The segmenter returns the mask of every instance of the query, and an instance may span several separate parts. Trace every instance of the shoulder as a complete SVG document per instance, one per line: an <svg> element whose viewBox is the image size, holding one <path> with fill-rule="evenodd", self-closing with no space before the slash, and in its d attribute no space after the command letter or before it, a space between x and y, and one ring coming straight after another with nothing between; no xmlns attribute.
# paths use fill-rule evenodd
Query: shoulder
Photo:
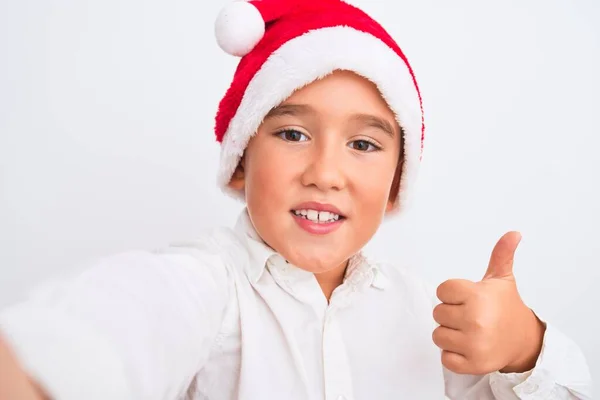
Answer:
<svg viewBox="0 0 600 400"><path fill-rule="evenodd" d="M193 240L181 241L175 242L166 247L153 251L153 253L161 257L175 260L179 258L194 263L198 267L205 267L221 269L225 272L229 273L239 269L249 262L249 254L246 239L238 232L233 229L226 227L218 227L206 230Z"/></svg>
<svg viewBox="0 0 600 400"><path fill-rule="evenodd" d="M190 285L196 285L200 283L212 282L217 286L227 285L233 276L232 271L244 262L245 254L242 238L238 237L233 230L225 228L215 228L203 232L195 239L181 242L177 242L153 249L133 249L119 252L90 261L79 265L73 273L58 282L76 282L86 287L92 285L107 285L114 281L132 288L138 286L143 288Z"/></svg>

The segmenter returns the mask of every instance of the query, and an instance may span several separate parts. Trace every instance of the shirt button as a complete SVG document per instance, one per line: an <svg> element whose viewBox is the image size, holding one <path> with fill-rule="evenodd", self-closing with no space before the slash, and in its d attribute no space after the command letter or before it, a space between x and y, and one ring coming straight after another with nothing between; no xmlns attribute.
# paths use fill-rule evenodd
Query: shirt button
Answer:
<svg viewBox="0 0 600 400"><path fill-rule="evenodd" d="M538 390L539 389L539 385L534 383L534 384L527 385L524 389L525 394L532 394Z"/></svg>

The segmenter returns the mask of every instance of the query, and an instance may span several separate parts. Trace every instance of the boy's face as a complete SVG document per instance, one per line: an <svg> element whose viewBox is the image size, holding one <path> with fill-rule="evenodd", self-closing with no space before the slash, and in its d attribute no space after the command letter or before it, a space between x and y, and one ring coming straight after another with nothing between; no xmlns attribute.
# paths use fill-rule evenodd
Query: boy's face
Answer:
<svg viewBox="0 0 600 400"><path fill-rule="evenodd" d="M243 159L229 185L236 190L244 189L250 217L257 232L266 243L294 265L315 273L322 273L344 265L349 258L361 250L376 232L387 210L391 209L390 191L399 160L401 144L400 130L393 115L374 84L350 72L338 71L299 90L267 115L254 138L250 141Z"/></svg>

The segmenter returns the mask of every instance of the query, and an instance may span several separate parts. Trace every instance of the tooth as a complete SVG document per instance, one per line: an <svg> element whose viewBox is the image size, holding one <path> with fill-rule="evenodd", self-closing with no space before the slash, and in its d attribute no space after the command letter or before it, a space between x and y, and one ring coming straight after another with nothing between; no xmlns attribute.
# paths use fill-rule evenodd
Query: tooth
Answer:
<svg viewBox="0 0 600 400"><path fill-rule="evenodd" d="M331 217L329 212L323 211L321 212L319 212L319 217L318 215L319 222L321 222L328 221Z"/></svg>
<svg viewBox="0 0 600 400"><path fill-rule="evenodd" d="M308 209L307 214L308 219L309 219L316 222L317 220L318 222L318 212L314 210L309 210Z"/></svg>
<svg viewBox="0 0 600 400"><path fill-rule="evenodd" d="M306 216L307 214L307 210L303 209L304 210L300 210L301 215Z"/></svg>

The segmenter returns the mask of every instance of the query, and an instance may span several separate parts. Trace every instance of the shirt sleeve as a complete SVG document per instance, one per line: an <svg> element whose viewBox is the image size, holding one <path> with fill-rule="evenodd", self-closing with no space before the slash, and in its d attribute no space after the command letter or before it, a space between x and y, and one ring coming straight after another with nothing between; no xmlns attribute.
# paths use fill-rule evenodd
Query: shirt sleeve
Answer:
<svg viewBox="0 0 600 400"><path fill-rule="evenodd" d="M579 347L567 337L551 325L547 324L542 351L533 370L520 374L516 373L506 374L495 372L489 375L489 383L495 399L505 399L516 398L524 400L544 399L553 400L573 399L592 400L591 377L587 363Z"/></svg>
<svg viewBox="0 0 600 400"><path fill-rule="evenodd" d="M92 265L75 278L47 286L24 302L0 311L0 331L24 368L51 397L57 400L88 400L175 399L183 396L198 370L207 360L212 342L218 332L227 301L229 289L229 276L219 255L191 249L185 251L173 249L161 253L143 252L130 252L104 259Z"/></svg>
<svg viewBox="0 0 600 400"><path fill-rule="evenodd" d="M446 395L450 399L482 399L511 400L515 399L528 400L592 400L591 376L584 357L577 345L551 325L547 325L542 350L535 366L532 370L522 373L512 373L504 374L497 371L484 376L460 375L444 368L444 374L446 389Z"/></svg>

